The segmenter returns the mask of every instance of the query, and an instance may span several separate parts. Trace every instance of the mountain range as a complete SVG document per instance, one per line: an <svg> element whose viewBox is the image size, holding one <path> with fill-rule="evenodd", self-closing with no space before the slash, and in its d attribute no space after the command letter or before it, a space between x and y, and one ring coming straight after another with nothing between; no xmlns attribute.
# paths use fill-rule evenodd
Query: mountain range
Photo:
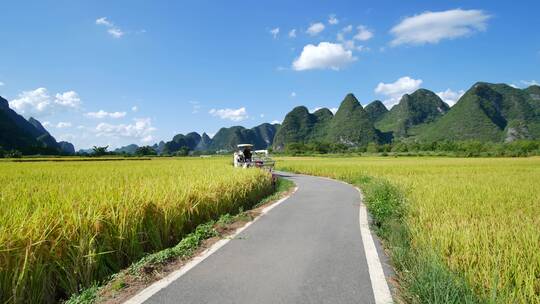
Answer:
<svg viewBox="0 0 540 304"><path fill-rule="evenodd" d="M57 142L55 138L49 133L39 121L31 117L27 120L13 110L9 108L9 102L0 96L0 147L7 150L15 149L20 151L25 154L75 154L74 146L68 142Z"/></svg>
<svg viewBox="0 0 540 304"><path fill-rule="evenodd" d="M272 148L277 151L283 151L288 144L319 142L339 144L350 147L364 147L371 143L383 144L395 141L415 141L428 142L449 140L454 141L473 140L495 142L509 142L521 139L540 140L540 86L533 85L525 89L515 88L509 85L477 82L451 107L436 94L426 89L419 89L412 93L403 95L398 104L389 109L381 101L376 100L363 107L352 93L346 95L335 114L326 108L318 109L312 113L304 106L295 107L285 117L282 124L274 124L264 123L249 129L241 126L221 128L212 138L205 133L201 134L195 132L175 135L170 141L157 143L152 147L160 154L172 154L191 151L233 151L238 143L252 143L255 149ZM25 119L9 108L8 102L0 96L0 146L6 149L17 149L25 153L74 153L73 145L66 142L57 142L47 131L40 122L33 118ZM133 144L115 150L115 152L133 154L139 146Z"/></svg>
<svg viewBox="0 0 540 304"><path fill-rule="evenodd" d="M496 142L509 142L521 139L540 140L540 86L534 85L524 89L515 88L509 85L478 82L471 87L458 101L453 107L448 106L437 94L425 89L419 89L413 93L403 95L398 104L389 110L377 99L363 108L352 94L347 94L335 115L326 109L320 109L310 114L306 107L297 107L287 114L274 140L274 149L282 151L288 143L295 142L307 143L315 142L339 143L351 147L364 147L371 142L382 144L394 141L415 141L428 142L448 140L455 141L474 140Z"/></svg>

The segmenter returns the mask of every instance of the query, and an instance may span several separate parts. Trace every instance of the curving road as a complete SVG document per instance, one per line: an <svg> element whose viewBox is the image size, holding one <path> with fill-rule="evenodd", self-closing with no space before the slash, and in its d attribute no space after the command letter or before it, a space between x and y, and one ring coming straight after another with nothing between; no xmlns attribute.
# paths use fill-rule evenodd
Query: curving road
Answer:
<svg viewBox="0 0 540 304"><path fill-rule="evenodd" d="M221 248L171 283L149 297L144 303L340 303L381 303L375 301L372 283L359 223L360 196L357 190L350 185L327 179L286 173L285 176L297 183L298 189L292 196L275 207Z"/></svg>

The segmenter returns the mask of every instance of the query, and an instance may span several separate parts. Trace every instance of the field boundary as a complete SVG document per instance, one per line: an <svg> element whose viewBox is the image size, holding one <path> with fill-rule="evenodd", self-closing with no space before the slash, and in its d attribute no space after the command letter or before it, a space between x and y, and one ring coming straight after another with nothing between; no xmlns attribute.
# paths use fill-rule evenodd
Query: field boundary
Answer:
<svg viewBox="0 0 540 304"><path fill-rule="evenodd" d="M152 296L184 275L200 263L224 246L239 234L261 218L271 210L285 201L293 194L297 191L298 187L296 185L293 190L288 195L265 207L261 210L260 214L250 221L225 238L218 241L198 255L194 257L187 263L179 269L171 273L165 277L153 283L128 300L123 303L128 304L141 304Z"/></svg>

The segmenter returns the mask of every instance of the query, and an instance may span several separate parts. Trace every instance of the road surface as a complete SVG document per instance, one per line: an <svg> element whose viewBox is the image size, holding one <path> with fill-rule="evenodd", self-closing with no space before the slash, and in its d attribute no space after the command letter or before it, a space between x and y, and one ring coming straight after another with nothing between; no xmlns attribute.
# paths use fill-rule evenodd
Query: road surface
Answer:
<svg viewBox="0 0 540 304"><path fill-rule="evenodd" d="M295 182L299 188L293 195L271 210L225 245L167 286L151 296L143 303L272 303L376 303L367 261L359 223L360 193L350 185L327 179L286 173L285 176Z"/></svg>

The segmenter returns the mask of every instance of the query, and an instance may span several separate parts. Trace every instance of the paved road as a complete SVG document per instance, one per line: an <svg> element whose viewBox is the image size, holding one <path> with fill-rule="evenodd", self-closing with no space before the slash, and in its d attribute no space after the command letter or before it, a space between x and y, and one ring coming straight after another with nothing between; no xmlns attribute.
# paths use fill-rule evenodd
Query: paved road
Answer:
<svg viewBox="0 0 540 304"><path fill-rule="evenodd" d="M262 217L223 247L175 281L149 298L145 303L340 303L375 303L359 227L359 193L351 186L332 180L300 175L285 174L300 187L295 194Z"/></svg>

